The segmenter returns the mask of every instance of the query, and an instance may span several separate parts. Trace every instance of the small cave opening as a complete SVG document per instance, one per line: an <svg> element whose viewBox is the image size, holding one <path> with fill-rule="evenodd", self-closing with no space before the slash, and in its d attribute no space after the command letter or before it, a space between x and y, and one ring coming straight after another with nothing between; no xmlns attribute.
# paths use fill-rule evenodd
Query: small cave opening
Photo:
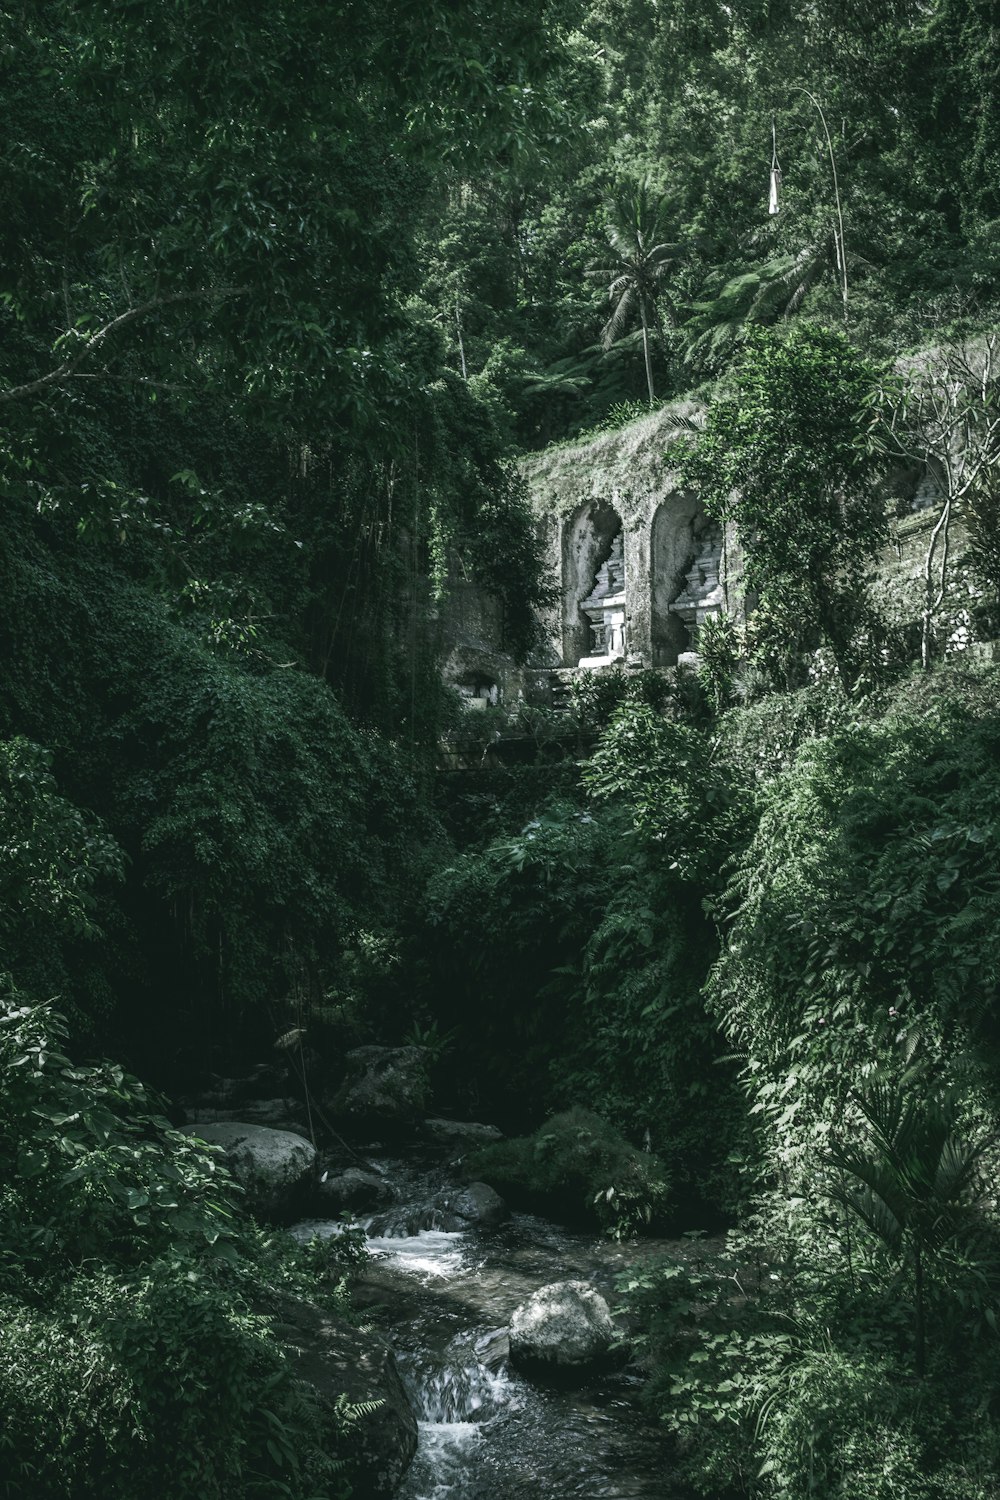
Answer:
<svg viewBox="0 0 1000 1500"><path fill-rule="evenodd" d="M478 711L497 706L500 700L500 688L496 681L481 673L468 673L456 681L455 686L458 692L464 709Z"/></svg>

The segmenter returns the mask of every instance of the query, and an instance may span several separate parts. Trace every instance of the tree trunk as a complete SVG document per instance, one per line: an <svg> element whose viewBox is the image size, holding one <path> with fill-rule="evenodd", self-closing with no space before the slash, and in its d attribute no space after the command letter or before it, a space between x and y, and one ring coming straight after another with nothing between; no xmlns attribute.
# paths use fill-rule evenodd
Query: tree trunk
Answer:
<svg viewBox="0 0 1000 1500"><path fill-rule="evenodd" d="M644 300L640 298L640 306L643 334L643 343L649 402L651 406L655 403L655 398L653 382L647 312Z"/></svg>
<svg viewBox="0 0 1000 1500"><path fill-rule="evenodd" d="M455 313L458 348L462 378L467 381L468 377L463 338L459 300L456 295L455 306Z"/></svg>
<svg viewBox="0 0 1000 1500"><path fill-rule="evenodd" d="M949 532L952 498L950 489L940 516L933 530L925 559L924 572L925 599L922 614L921 645L921 664L924 671L930 669L930 652L933 618L943 599L946 586L946 573L949 545ZM943 538L943 548L938 587L935 595L933 565L938 543Z"/></svg>
<svg viewBox="0 0 1000 1500"><path fill-rule="evenodd" d="M913 1236L915 1285L915 1327L916 1349L916 1373L919 1380L924 1378L926 1366L924 1290L923 1265L919 1240Z"/></svg>

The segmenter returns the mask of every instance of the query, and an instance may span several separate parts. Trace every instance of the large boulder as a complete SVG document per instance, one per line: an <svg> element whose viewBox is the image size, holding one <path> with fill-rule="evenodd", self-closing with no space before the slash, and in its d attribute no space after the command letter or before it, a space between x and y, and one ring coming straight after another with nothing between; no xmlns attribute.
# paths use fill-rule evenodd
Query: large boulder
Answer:
<svg viewBox="0 0 1000 1500"><path fill-rule="evenodd" d="M345 1057L346 1077L332 1101L332 1111L343 1120L360 1125L411 1124L423 1116L430 1094L427 1049L414 1046L394 1048L366 1046L349 1051Z"/></svg>
<svg viewBox="0 0 1000 1500"><path fill-rule="evenodd" d="M516 1209L522 1207L573 1223L595 1218L604 1227L620 1234L644 1231L664 1214L670 1184L663 1164L651 1153L639 1150L607 1122L591 1112L576 1107L545 1122L532 1136L499 1141L474 1150L464 1163L468 1174L493 1185Z"/></svg>
<svg viewBox="0 0 1000 1500"><path fill-rule="evenodd" d="M394 1201L396 1195L390 1183L374 1172L351 1167L325 1175L318 1185L318 1195L322 1206L338 1213L346 1209L356 1213L383 1207Z"/></svg>
<svg viewBox="0 0 1000 1500"><path fill-rule="evenodd" d="M348 1475L355 1500L380 1500L393 1494L412 1460L417 1444L417 1423L397 1369L392 1349L377 1335L337 1321L312 1303L290 1298L280 1300L274 1327L292 1355L294 1372L309 1385L332 1414L341 1396L353 1407L372 1402L378 1405L355 1418L346 1436Z"/></svg>
<svg viewBox="0 0 1000 1500"><path fill-rule="evenodd" d="M221 1121L182 1126L185 1133L222 1148L232 1174L245 1191L248 1205L253 1213L265 1218L283 1220L293 1216L302 1200L306 1197L313 1180L316 1160L316 1148L303 1137L294 1133L240 1121Z"/></svg>
<svg viewBox="0 0 1000 1500"><path fill-rule="evenodd" d="M433 1200L433 1205L443 1216L449 1216L456 1221L454 1225L442 1224L437 1227L463 1229L472 1227L491 1228L507 1219L510 1211L504 1200L493 1188L482 1182L473 1182L465 1186L443 1191Z"/></svg>
<svg viewBox="0 0 1000 1500"><path fill-rule="evenodd" d="M615 1332L607 1302L590 1283L582 1281L562 1281L541 1287L513 1313L509 1330L511 1359L522 1366L559 1375L586 1374L608 1360Z"/></svg>
<svg viewBox="0 0 1000 1500"><path fill-rule="evenodd" d="M460 1151L468 1150L502 1139L502 1132L493 1126L475 1122L456 1121L443 1118L429 1118L424 1121L423 1129L426 1136L436 1144Z"/></svg>

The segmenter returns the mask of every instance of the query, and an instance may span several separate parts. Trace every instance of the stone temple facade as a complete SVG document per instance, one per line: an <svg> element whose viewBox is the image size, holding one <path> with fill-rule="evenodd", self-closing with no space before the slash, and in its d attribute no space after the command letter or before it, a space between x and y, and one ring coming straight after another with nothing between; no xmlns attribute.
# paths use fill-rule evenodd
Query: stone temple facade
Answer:
<svg viewBox="0 0 1000 1500"><path fill-rule="evenodd" d="M493 702L493 689L508 705L519 697L529 702L551 702L551 677L579 669L599 670L612 667L672 669L695 660L699 630L710 617L742 610L739 585L740 560L732 540L705 516L694 497L680 486L669 460L680 431L674 413L690 418L696 407L657 412L621 430L526 458L521 464L558 601L542 621L542 642L526 668L517 669L492 648L486 600L456 599L445 675L465 696Z"/></svg>
<svg viewBox="0 0 1000 1500"><path fill-rule="evenodd" d="M553 580L558 582L559 602L545 620L545 642L535 661L538 669L602 668L618 663L633 667L674 668L696 656L699 630L710 617L741 612L740 561L734 542L702 512L697 500L681 486L669 458L679 435L677 416L690 418L695 408L658 412L621 430L528 458L522 464Z"/></svg>

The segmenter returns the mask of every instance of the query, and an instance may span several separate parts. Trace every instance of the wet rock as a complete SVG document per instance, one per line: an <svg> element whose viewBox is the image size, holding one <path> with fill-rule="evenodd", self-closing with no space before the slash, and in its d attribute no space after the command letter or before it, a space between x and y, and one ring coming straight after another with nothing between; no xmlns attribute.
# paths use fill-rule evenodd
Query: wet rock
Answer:
<svg viewBox="0 0 1000 1500"><path fill-rule="evenodd" d="M279 1305L274 1327L293 1355L293 1371L315 1391L320 1401L332 1413L338 1398L345 1397L349 1405L377 1402L377 1408L356 1418L346 1437L348 1474L355 1500L381 1500L392 1495L409 1466L417 1446L417 1422L401 1381L392 1349L372 1331L362 1332L333 1318L312 1303L284 1297Z"/></svg>
<svg viewBox="0 0 1000 1500"><path fill-rule="evenodd" d="M506 1203L496 1191L483 1182L473 1182L463 1187L439 1194L432 1205L439 1209L443 1216L450 1216L459 1221L457 1228L490 1228L506 1220L510 1212ZM449 1227L443 1223L435 1227Z"/></svg>
<svg viewBox="0 0 1000 1500"><path fill-rule="evenodd" d="M456 1121L440 1118L428 1118L423 1125L424 1132L433 1142L458 1150L464 1150L502 1139L502 1132L494 1126L473 1122Z"/></svg>
<svg viewBox="0 0 1000 1500"><path fill-rule="evenodd" d="M395 1195L393 1188L386 1180L375 1173L355 1168L348 1168L328 1175L318 1186L318 1196L323 1207L335 1212L348 1209L358 1213L383 1207L394 1201Z"/></svg>
<svg viewBox="0 0 1000 1500"><path fill-rule="evenodd" d="M332 1111L340 1118L355 1124L412 1124L422 1116L430 1094L427 1049L419 1047L388 1048L376 1046L365 1046L346 1053L347 1076L331 1102Z"/></svg>
<svg viewBox="0 0 1000 1500"><path fill-rule="evenodd" d="M377 1219L370 1225L370 1232L376 1236L385 1235L392 1237L413 1236L429 1230L456 1232L491 1228L509 1218L509 1210L505 1201L485 1183L473 1183L441 1192L424 1205Z"/></svg>
<svg viewBox="0 0 1000 1500"><path fill-rule="evenodd" d="M241 1121L203 1122L182 1127L184 1132L223 1149L229 1168L246 1193L247 1203L253 1213L266 1218L282 1220L292 1217L312 1183L317 1151L308 1140L294 1133Z"/></svg>
<svg viewBox="0 0 1000 1500"><path fill-rule="evenodd" d="M541 1287L514 1312L510 1326L510 1348L512 1361L524 1366L565 1375L575 1372L585 1373L607 1361L615 1331L606 1299L587 1281L562 1281Z"/></svg>
<svg viewBox="0 0 1000 1500"><path fill-rule="evenodd" d="M502 1370L506 1365L510 1356L510 1340L508 1330L504 1328L491 1330L481 1336L476 1342L474 1348L477 1359L484 1368L491 1371Z"/></svg>
<svg viewBox="0 0 1000 1500"><path fill-rule="evenodd" d="M415 1236L429 1230L449 1232L463 1231L470 1227L468 1223L449 1210L434 1201L418 1207L393 1211L375 1218L371 1222L368 1229L369 1234L374 1237L402 1238Z"/></svg>

